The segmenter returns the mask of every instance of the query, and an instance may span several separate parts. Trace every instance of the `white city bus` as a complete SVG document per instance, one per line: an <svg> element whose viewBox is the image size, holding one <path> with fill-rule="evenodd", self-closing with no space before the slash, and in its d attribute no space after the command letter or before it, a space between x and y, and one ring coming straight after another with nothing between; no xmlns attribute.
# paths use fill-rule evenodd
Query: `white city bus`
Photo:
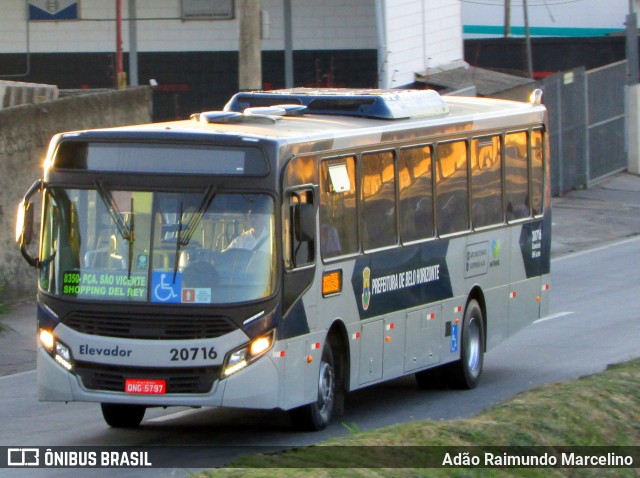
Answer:
<svg viewBox="0 0 640 478"><path fill-rule="evenodd" d="M290 410L294 426L303 429L323 429L347 392L413 373L420 387L443 385L474 389L480 378L485 352L548 311L551 232L547 132L539 92L530 103L463 97L443 97L429 90L294 90L238 93L221 112L204 112L184 121L58 134L52 139L41 180L37 181L21 203L17 238L24 257L38 269L38 391L40 400L100 402L106 423L114 427L138 427L148 406L203 406ZM42 217L38 252L30 251L34 208L30 198L42 193Z"/></svg>

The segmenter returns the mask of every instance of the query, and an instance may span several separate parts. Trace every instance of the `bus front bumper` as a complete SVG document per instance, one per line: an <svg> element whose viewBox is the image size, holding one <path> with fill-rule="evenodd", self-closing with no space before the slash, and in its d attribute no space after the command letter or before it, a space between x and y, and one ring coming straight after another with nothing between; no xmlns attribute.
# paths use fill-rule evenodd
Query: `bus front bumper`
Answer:
<svg viewBox="0 0 640 478"><path fill-rule="evenodd" d="M55 361L42 346L38 346L37 357L37 373L38 397L40 401L71 402L76 401L125 404L135 404L149 406L215 406L263 409L279 408L278 392L279 378L278 370L273 360L268 354L227 378L214 380L210 390L202 393L133 394L122 391L109 391L90 389L84 386L80 377L72 371L67 371Z"/></svg>

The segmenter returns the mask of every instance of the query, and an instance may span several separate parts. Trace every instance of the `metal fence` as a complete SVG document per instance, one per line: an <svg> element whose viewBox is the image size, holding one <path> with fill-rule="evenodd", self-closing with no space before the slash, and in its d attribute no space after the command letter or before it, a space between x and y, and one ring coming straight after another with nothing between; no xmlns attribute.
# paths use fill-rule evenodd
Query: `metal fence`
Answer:
<svg viewBox="0 0 640 478"><path fill-rule="evenodd" d="M625 87L627 80L627 63L624 61L586 72L583 67L555 74L543 80L544 102L547 107L549 116L549 131L552 163L552 194L560 195L573 189L586 188L600 178L626 169L627 165L625 142Z"/></svg>

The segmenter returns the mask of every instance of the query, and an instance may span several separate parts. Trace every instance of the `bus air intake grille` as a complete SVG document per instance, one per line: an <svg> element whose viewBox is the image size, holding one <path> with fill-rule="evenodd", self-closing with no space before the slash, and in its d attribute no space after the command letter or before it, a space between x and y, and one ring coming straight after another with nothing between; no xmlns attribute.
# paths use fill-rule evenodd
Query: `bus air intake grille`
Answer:
<svg viewBox="0 0 640 478"><path fill-rule="evenodd" d="M81 379L84 387L90 390L103 391L124 392L126 379L131 378L157 380L166 380L166 394L186 394L209 393L215 381L219 379L221 367L177 368L166 369L160 368L126 367L111 366L85 362L77 362L75 367L76 373Z"/></svg>
<svg viewBox="0 0 640 478"><path fill-rule="evenodd" d="M218 337L234 331L238 328L229 318L218 316L195 316L165 317L156 315L136 314L95 313L91 312L78 312L70 314L63 322L67 326L81 333L100 336L136 339L161 340L182 340L212 338Z"/></svg>

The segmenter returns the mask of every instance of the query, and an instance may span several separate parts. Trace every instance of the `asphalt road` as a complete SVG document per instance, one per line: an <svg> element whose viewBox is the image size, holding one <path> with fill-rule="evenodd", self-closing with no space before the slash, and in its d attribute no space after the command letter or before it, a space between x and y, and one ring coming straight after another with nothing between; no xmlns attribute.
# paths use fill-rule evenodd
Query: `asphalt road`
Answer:
<svg viewBox="0 0 640 478"><path fill-rule="evenodd" d="M243 447L278 446L285 447L309 445L333 436L348 434L348 428L365 430L390 424L423 419L445 420L473 416L484 409L540 384L567 380L603 370L607 365L640 356L640 298L637 293L640 274L640 177L621 174L588 191L578 191L562 198L554 198L552 261L551 315L528 327L487 354L482 382L476 390L463 392L449 391L424 392L417 388L411 376L349 394L344 416L322 433L291 433L287 415L283 413L240 410L200 409L150 409L141 428L128 431L109 429L103 421L98 404L75 403L71 404L39 403L36 396L34 304L28 303L16 306L1 320L6 328L0 335L0 446L92 446L201 445L211 446L211 466L227 462L232 454L246 451ZM157 470L83 470L77 476L188 476L185 469ZM73 471L61 470L2 470L2 476L68 477Z"/></svg>
<svg viewBox="0 0 640 478"><path fill-rule="evenodd" d="M343 417L324 432L303 434L291 432L286 413L210 409L192 410L171 409L150 411L140 430L112 430L103 423L98 405L78 403L68 404L38 403L35 391L35 371L0 377L0 444L7 446L156 445L206 445L212 447L212 465L222 465L233 454L243 451L228 446L279 446L286 447L306 445L349 432L343 424L362 430L419 419L445 420L473 416L487 407L508 399L518 393L544 383L563 381L603 370L607 365L640 356L640 298L637 293L637 285L640 281L640 268L629 266L640 263L640 237L624 240L579 253L563 256L552 261L553 289L550 316L528 327L487 354L481 386L472 391L448 391L426 392L417 389L412 378L408 377L356 392L349 396ZM69 470L42 470L28 476L69 476ZM155 476L187 476L186 470L153 470ZM109 469L110 476L133 476L130 469L124 475ZM139 472L137 476L147 476L147 470ZM95 476L106 471L94 470Z"/></svg>

